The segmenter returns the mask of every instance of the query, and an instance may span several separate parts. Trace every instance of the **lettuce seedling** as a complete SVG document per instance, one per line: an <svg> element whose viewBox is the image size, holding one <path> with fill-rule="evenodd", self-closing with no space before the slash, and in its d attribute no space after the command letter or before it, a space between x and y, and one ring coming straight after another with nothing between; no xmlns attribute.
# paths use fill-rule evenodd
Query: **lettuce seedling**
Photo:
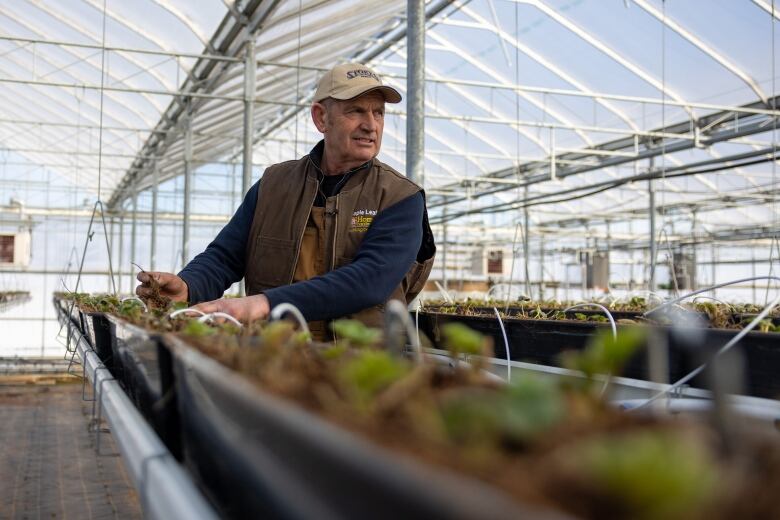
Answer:
<svg viewBox="0 0 780 520"><path fill-rule="evenodd" d="M473 355L484 355L489 343L484 336L465 325L458 322L453 322L442 325L442 333L444 337L444 344L454 357L460 354Z"/></svg>
<svg viewBox="0 0 780 520"><path fill-rule="evenodd" d="M188 321L181 331L185 335L197 338L213 335L217 330L207 324L193 319Z"/></svg>
<svg viewBox="0 0 780 520"><path fill-rule="evenodd" d="M606 329L598 331L590 340L585 349L579 352L569 351L562 354L561 359L563 366L570 369L582 371L590 378L596 374L616 375L620 373L624 365L644 342L646 334L645 329L638 327L624 327L618 330L617 336L613 337L611 330Z"/></svg>
<svg viewBox="0 0 780 520"><path fill-rule="evenodd" d="M513 445L525 443L543 432L547 431L565 417L565 403L560 389L554 384L544 380L530 376L524 376L496 391L480 390L472 390L456 394L444 402L441 410L443 422L450 438L459 443L491 444L506 443Z"/></svg>
<svg viewBox="0 0 780 520"><path fill-rule="evenodd" d="M368 327L360 321L351 319L343 319L332 322L331 329L335 332L337 337L345 339L349 342L351 346L361 348L374 346L380 343L382 339L382 333L380 330Z"/></svg>
<svg viewBox="0 0 780 520"><path fill-rule="evenodd" d="M369 406L373 399L383 390L407 374L410 369L407 363L385 351L369 350L363 350L356 353L355 357L345 362L339 372L340 379L346 390L356 401L358 405L364 408Z"/></svg>
<svg viewBox="0 0 780 520"><path fill-rule="evenodd" d="M708 457L702 444L689 438L665 432L639 431L626 434L584 441L570 448L565 455L581 476L589 489L595 488L605 495L604 499L623 512L625 517L649 520L691 518L714 494L716 482L716 470L714 462Z"/></svg>

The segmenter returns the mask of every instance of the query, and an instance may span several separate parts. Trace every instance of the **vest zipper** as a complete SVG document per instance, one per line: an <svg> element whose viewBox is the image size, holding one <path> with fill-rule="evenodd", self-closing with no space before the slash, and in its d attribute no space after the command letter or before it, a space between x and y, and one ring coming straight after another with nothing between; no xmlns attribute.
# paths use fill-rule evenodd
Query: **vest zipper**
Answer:
<svg viewBox="0 0 780 520"><path fill-rule="evenodd" d="M332 253L330 269L328 270L332 270L335 268L336 252L336 248L338 232L338 228L339 200L340 194L337 194L335 202L334 221L332 231L333 229Z"/></svg>

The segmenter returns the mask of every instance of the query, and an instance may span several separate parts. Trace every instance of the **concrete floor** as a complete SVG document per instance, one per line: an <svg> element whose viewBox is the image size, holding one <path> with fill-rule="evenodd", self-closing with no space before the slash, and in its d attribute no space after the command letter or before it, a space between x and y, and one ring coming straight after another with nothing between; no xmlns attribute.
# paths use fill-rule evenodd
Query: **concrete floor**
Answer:
<svg viewBox="0 0 780 520"><path fill-rule="evenodd" d="M143 517L138 499L110 433L101 433L101 454L96 453L94 428L90 425L93 403L82 400L82 385L77 379L48 376L15 376L0 376L0 519L134 519Z"/></svg>

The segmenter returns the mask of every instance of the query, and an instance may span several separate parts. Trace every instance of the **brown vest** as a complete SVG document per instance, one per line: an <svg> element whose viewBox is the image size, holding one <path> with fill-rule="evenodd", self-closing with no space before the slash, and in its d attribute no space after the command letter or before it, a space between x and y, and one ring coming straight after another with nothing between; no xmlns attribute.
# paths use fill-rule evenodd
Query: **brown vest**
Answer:
<svg viewBox="0 0 780 520"><path fill-rule="evenodd" d="M299 160L281 163L267 168L262 178L247 251L246 290L249 295L256 294L268 289L292 283L298 265L301 246L318 189L317 170L308 155ZM374 216L383 210L418 192L422 189L388 166L375 159L368 166L354 173L337 195L327 198L323 213L321 249L317 256L325 259L325 272L347 265L352 261ZM424 222L424 244L429 241L429 253L419 256L407 274L389 297L407 304L420 292L431 270L435 248L432 243L432 234L426 218ZM384 304L361 311L353 316L370 326L381 326Z"/></svg>

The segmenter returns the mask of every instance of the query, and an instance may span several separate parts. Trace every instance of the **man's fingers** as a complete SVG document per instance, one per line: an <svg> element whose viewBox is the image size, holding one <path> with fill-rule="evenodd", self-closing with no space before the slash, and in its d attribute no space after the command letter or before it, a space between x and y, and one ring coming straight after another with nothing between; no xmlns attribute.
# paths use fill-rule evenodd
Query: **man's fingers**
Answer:
<svg viewBox="0 0 780 520"><path fill-rule="evenodd" d="M221 305L215 302L204 302L193 307L196 309L207 314L215 312L221 312Z"/></svg>
<svg viewBox="0 0 780 520"><path fill-rule="evenodd" d="M136 287L136 295L142 297L151 297L152 293L151 289L142 285Z"/></svg>

